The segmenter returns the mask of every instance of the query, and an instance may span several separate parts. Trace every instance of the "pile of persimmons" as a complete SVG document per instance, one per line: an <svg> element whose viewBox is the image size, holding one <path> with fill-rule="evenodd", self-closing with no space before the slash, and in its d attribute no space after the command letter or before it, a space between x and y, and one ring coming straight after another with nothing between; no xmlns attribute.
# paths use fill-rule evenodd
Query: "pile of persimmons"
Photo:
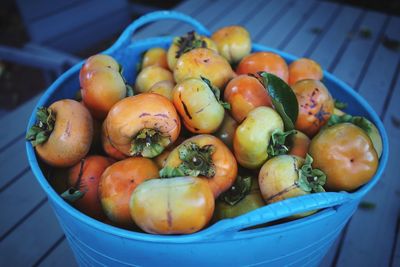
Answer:
<svg viewBox="0 0 400 267"><path fill-rule="evenodd" d="M43 171L55 189L63 198L85 214L111 225L158 234L185 234L195 232L216 221L237 216L274 202L315 192L354 190L369 181L376 172L383 144L376 128L367 118L347 114L342 111L344 103L335 101L323 81L323 71L317 62L302 57L288 65L282 57L272 52L251 52L252 44L248 31L239 25L220 28L209 38L193 32L175 38L167 51L162 48L151 48L143 54L134 85L128 85L119 63L111 56L100 54L87 58L79 73L81 88L76 99L63 99L37 110L37 123L27 132L27 138L34 146Z"/></svg>

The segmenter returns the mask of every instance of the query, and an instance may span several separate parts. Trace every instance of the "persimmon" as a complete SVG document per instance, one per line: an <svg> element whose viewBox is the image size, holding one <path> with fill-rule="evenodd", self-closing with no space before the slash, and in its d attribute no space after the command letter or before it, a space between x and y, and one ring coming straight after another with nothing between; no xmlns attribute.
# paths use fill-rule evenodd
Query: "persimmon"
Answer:
<svg viewBox="0 0 400 267"><path fill-rule="evenodd" d="M211 218L214 210L214 197L212 192L206 181L202 179L194 177L176 177L178 178L160 179L154 179L146 181L139 185L133 192L130 201L130 207L131 215L135 223L143 230L149 233L160 234L187 234L197 232L207 225Z"/></svg>
<svg viewBox="0 0 400 267"><path fill-rule="evenodd" d="M26 138L34 146L38 156L46 163L52 166L59 167L69 167L80 161L88 152L92 143L93 131L93 120L87 108L77 101L69 99L64 99L55 102L47 108L41 107L37 113L37 122L28 132Z"/></svg>
<svg viewBox="0 0 400 267"><path fill-rule="evenodd" d="M178 83L173 90L173 102L175 107L182 118L184 124L188 130L194 133L212 133L216 131L222 122L224 115L224 108L219 100L219 96L214 94L215 92L219 93L219 90L213 87L207 80L195 78L190 78Z"/></svg>
<svg viewBox="0 0 400 267"><path fill-rule="evenodd" d="M142 68L143 68L154 65L157 66L167 69L168 69L167 54L166 50L160 47L153 47L155 48L151 48L144 53L142 58L141 67Z"/></svg>
<svg viewBox="0 0 400 267"><path fill-rule="evenodd" d="M322 82L316 80L312 80L303 80L298 82L294 85L292 87L297 99L299 107L299 113L295 124L295 128L312 137L319 131L321 127L325 125L331 116L334 110L334 101L328 90Z"/></svg>
<svg viewBox="0 0 400 267"><path fill-rule="evenodd" d="M318 80L322 80L323 76L323 71L321 67L318 63L313 60L306 58L301 58L297 60L296 60L289 65L289 82L288 80L289 85L293 85L297 82L301 80L309 79Z"/></svg>
<svg viewBox="0 0 400 267"><path fill-rule="evenodd" d="M142 156L152 158L162 153L164 149L176 141L179 135L181 127L180 119L173 104L165 97L154 93L144 93L134 96L128 97L120 101L112 107L106 119L106 130L108 134L111 145L124 154L128 156Z"/></svg>
<svg viewBox="0 0 400 267"><path fill-rule="evenodd" d="M102 156L92 155L83 159L79 162L69 169L68 184L70 188L62 195L72 197L77 194L77 199L66 199L72 201L73 205L79 210L87 215L97 219L101 219L105 217L102 208L98 194L98 187L101 176L106 168L112 164L115 161Z"/></svg>
<svg viewBox="0 0 400 267"><path fill-rule="evenodd" d="M294 134L293 134L288 137L289 145L290 148L287 154L297 156L302 158L306 158L306 154L308 153L309 147L311 141L309 137L300 131L296 130Z"/></svg>
<svg viewBox="0 0 400 267"><path fill-rule="evenodd" d="M229 80L235 76L235 75L230 65L227 60L214 51L206 48L196 48L184 54L179 58L173 71L175 80L178 84L188 78L205 78L209 80L213 85L220 89L224 88L224 87Z"/></svg>
<svg viewBox="0 0 400 267"><path fill-rule="evenodd" d="M288 82L289 74L287 63L285 61L280 55L270 52L255 52L248 55L243 58L240 62L236 70L237 75L244 74L249 74L258 75L258 73L263 71L274 74L280 78L287 83Z"/></svg>
<svg viewBox="0 0 400 267"><path fill-rule="evenodd" d="M235 131L238 126L238 124L229 114L229 112L225 111L225 115L223 120L218 130L213 134L216 136L222 141L232 150L233 148L233 139Z"/></svg>
<svg viewBox="0 0 400 267"><path fill-rule="evenodd" d="M320 131L311 141L309 153L314 158L313 167L318 168L325 172L327 176L327 181L326 188L332 190L342 190L351 191L368 182L374 175L378 166L378 155L371 140L367 134L360 128L351 123L341 123L326 128Z"/></svg>
<svg viewBox="0 0 400 267"><path fill-rule="evenodd" d="M224 91L224 100L228 102L231 108L230 112L233 118L239 123L243 121L251 110L259 106L267 106L272 107L272 103L269 95L264 87L258 79L252 76L246 75L240 75L230 80L226 87Z"/></svg>
<svg viewBox="0 0 400 267"><path fill-rule="evenodd" d="M171 45L168 50L167 55L167 59L170 70L174 70L178 59L185 53L196 48L208 48L218 53L218 49L215 43L209 38L205 36L200 35L193 31L191 31L184 35L179 37L175 37Z"/></svg>
<svg viewBox="0 0 400 267"><path fill-rule="evenodd" d="M152 65L144 68L140 71L136 79L135 86L135 88L136 92L141 93L148 92L151 87L155 84L161 81L165 81L167 80L173 82L174 82L173 74L170 71L159 66Z"/></svg>
<svg viewBox="0 0 400 267"><path fill-rule="evenodd" d="M128 226L134 224L130 214L129 203L133 190L141 183L145 180L158 177L158 167L152 160L140 157L131 157L124 160L118 161L107 168L103 173L101 177L98 190L100 199L104 212L111 221L120 225Z"/></svg>
<svg viewBox="0 0 400 267"><path fill-rule="evenodd" d="M238 62L245 56L249 54L252 46L249 32L244 28L240 26L235 25L233 26L228 26L221 28L212 34L211 38L216 44L218 48L218 52L227 59L229 63L234 64Z"/></svg>
<svg viewBox="0 0 400 267"><path fill-rule="evenodd" d="M165 167L160 172L161 177L192 176L197 176L206 180L208 183L215 197L217 197L234 183L237 173L237 164L235 158L229 148L220 140L216 137L206 134L201 134L192 137L186 140L172 151L169 155L165 163Z"/></svg>

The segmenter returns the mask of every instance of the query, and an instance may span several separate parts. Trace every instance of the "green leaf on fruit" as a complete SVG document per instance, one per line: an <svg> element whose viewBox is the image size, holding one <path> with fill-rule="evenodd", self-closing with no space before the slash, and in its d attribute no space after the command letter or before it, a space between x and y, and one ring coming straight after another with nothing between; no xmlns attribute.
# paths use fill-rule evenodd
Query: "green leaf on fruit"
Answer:
<svg viewBox="0 0 400 267"><path fill-rule="evenodd" d="M339 101L340 100L334 99L334 104L335 108L339 109L340 110L346 109L348 105L347 103Z"/></svg>
<svg viewBox="0 0 400 267"><path fill-rule="evenodd" d="M245 176L243 177L239 175L236 179L234 183L228 190L221 194L220 199L221 199L226 203L232 206L236 205L238 203L244 198L251 192L252 182L252 177L250 176Z"/></svg>
<svg viewBox="0 0 400 267"><path fill-rule="evenodd" d="M285 145L286 139L288 136L296 133L296 130L291 130L284 132L279 129L275 129L272 134L271 137L267 150L269 157L273 157L275 156L287 154L289 150L289 148Z"/></svg>
<svg viewBox="0 0 400 267"><path fill-rule="evenodd" d="M214 177L216 172L214 162L213 164L212 156L215 151L215 146L211 145L205 145L201 147L197 144L192 142L181 144L178 149L179 157L182 162L178 167L185 175L194 176L204 176L210 178Z"/></svg>
<svg viewBox="0 0 400 267"><path fill-rule="evenodd" d="M326 181L327 178L325 173L319 169L313 169L312 166L313 158L308 154L307 153L305 161L301 168L300 168L298 172L299 178L297 182L297 184L303 191L308 192L313 192L317 193L321 192L325 192L324 188L322 187L325 185Z"/></svg>
<svg viewBox="0 0 400 267"><path fill-rule="evenodd" d="M36 146L45 142L46 142L52 132L54 128L55 122L55 115L50 108L40 107L37 112L36 115L36 119L37 117L36 123L27 131L26 136L26 140L31 142L32 146Z"/></svg>
<svg viewBox="0 0 400 267"><path fill-rule="evenodd" d="M160 170L159 174L161 178L165 178L180 177L185 176L184 172L178 168L170 167L171 166L167 166Z"/></svg>
<svg viewBox="0 0 400 267"><path fill-rule="evenodd" d="M337 124L344 123L351 123L359 127L364 130L367 134L371 133L373 129L373 124L369 120L364 117L358 116L354 116L347 114L341 116L334 114L332 114L328 122L326 127L329 127Z"/></svg>
<svg viewBox="0 0 400 267"><path fill-rule="evenodd" d="M222 101L221 98L220 94L221 94L220 90L216 87L212 85L211 81L206 78L202 76L201 75L201 80L207 84L207 85L213 93L217 101L221 104L224 109L229 110L231 109L231 105L227 102Z"/></svg>
<svg viewBox="0 0 400 267"><path fill-rule="evenodd" d="M207 43L203 40L200 37L200 36L193 31L191 31L177 39L176 44L179 48L177 52L175 57L178 58L183 54L188 52L196 48L207 48Z"/></svg>
<svg viewBox="0 0 400 267"><path fill-rule="evenodd" d="M264 72L260 72L259 74L262 80L263 85L267 90L270 96L275 109L281 117L284 123L286 132L294 129L294 125L297 119L298 113L298 102L296 96L290 86L278 77L270 73Z"/></svg>

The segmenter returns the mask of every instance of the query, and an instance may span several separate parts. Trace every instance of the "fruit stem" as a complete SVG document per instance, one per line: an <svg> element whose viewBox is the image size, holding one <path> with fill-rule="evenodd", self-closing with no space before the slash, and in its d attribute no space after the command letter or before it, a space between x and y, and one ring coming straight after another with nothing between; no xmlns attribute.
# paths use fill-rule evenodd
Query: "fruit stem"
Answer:
<svg viewBox="0 0 400 267"><path fill-rule="evenodd" d="M251 192L252 182L252 177L250 176L242 176L238 175L236 179L234 184L226 191L222 194L221 195L220 197L223 201L231 206L233 206L237 204Z"/></svg>
<svg viewBox="0 0 400 267"><path fill-rule="evenodd" d="M171 142L169 136L165 136L160 132L154 129L145 128L141 130L132 141L130 153L133 156L142 156L148 158L153 158L161 154L164 150Z"/></svg>
<svg viewBox="0 0 400 267"><path fill-rule="evenodd" d="M325 192L324 188L322 187L325 185L326 181L326 174L322 171L319 169L313 169L312 166L313 158L308 154L307 153L305 161L303 165L299 170L299 178L297 182L298 186L303 190L307 192Z"/></svg>
<svg viewBox="0 0 400 267"><path fill-rule="evenodd" d="M32 146L34 146L34 147L47 141L54 128L56 118L54 113L50 108L40 107L36 113L37 120L35 124L29 129L26 135L26 140L31 141Z"/></svg>

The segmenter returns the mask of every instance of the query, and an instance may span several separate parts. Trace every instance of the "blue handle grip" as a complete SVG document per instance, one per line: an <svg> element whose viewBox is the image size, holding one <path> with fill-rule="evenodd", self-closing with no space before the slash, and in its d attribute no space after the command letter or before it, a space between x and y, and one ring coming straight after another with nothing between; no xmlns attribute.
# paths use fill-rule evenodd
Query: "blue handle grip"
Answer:
<svg viewBox="0 0 400 267"><path fill-rule="evenodd" d="M158 11L149 13L141 17L130 24L124 31L117 40L105 53L113 53L113 52L124 48L128 46L131 42L131 38L136 31L136 30L145 25L149 23L161 20L168 19L172 19L182 21L187 23L193 26L197 33L208 36L210 35L210 31L203 25L198 21L187 15L178 12L172 11Z"/></svg>
<svg viewBox="0 0 400 267"><path fill-rule="evenodd" d="M225 235L231 235L243 229L259 225L298 214L306 212L335 206L343 204L354 199L352 195L346 192L329 192L327 193L316 193L294 198L290 198L282 201L267 205L245 214L231 219L224 219L207 229L203 231L203 234L207 236L211 239Z"/></svg>

